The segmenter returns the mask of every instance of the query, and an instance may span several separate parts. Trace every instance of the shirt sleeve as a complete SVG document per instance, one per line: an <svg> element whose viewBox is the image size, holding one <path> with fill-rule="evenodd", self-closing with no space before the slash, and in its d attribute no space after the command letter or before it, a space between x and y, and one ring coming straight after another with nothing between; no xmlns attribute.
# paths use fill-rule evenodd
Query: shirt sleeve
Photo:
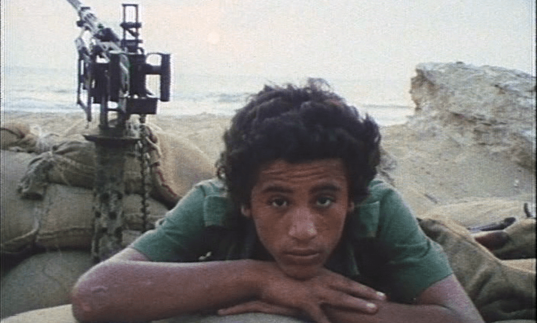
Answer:
<svg viewBox="0 0 537 323"><path fill-rule="evenodd" d="M391 188L384 191L378 205L379 209L379 219L377 235L377 241L384 256L387 276L394 297L406 303L412 303L423 291L436 282L452 274L448 260L441 246L427 237L420 228L416 218L397 192Z"/></svg>
<svg viewBox="0 0 537 323"><path fill-rule="evenodd" d="M133 242L130 246L142 253L152 261L167 262L188 262L197 261L200 256L204 254L205 247L203 235L205 230L204 211L203 203L206 196L204 189L201 185L197 185L188 193L184 196L174 208L167 213L162 224L155 229L147 232Z"/></svg>

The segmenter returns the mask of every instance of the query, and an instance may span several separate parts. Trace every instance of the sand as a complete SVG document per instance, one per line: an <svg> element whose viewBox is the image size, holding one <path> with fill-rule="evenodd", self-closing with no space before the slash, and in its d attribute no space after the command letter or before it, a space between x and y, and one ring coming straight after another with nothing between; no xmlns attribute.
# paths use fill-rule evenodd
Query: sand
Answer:
<svg viewBox="0 0 537 323"><path fill-rule="evenodd" d="M381 127L382 144L391 167L388 171L389 180L401 193L406 201L418 215L436 206L469 201L495 199L516 200L521 201L520 213L524 202L535 203L535 175L532 171L522 168L503 156L490 154L482 146L463 146L446 137L428 137L413 130L407 124ZM157 115L148 117L148 123L177 135L187 137L215 161L222 147L221 136L229 124L230 117L201 114L199 115L178 117ZM60 136L83 139L80 134L97 125L96 120L88 125L82 113L50 114L19 112L3 112L2 124L9 122L21 122L29 124L35 133L54 133Z"/></svg>

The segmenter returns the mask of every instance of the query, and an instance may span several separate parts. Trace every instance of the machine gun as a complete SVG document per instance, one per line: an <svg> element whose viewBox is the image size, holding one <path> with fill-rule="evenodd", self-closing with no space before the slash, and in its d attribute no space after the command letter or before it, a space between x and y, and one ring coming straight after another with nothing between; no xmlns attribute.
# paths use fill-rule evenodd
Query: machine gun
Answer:
<svg viewBox="0 0 537 323"><path fill-rule="evenodd" d="M91 121L92 103L100 104L101 126L108 126L108 113L113 111L118 112L120 118L127 120L129 115L136 114L156 114L157 98L146 87L146 75L160 75L160 101L167 102L170 97L170 54L158 53L145 54L141 46L140 29L142 25L139 21L138 4L123 4L123 21L120 25L123 31L123 36L121 40L112 29L103 25L88 6L84 6L79 0L67 0L76 10L80 19L77 24L82 30L81 35L74 41L79 55L78 62L78 76L77 103L86 112L87 120ZM161 59L160 65L152 65L147 62L148 58L153 55L159 55ZM116 108L109 107L108 101L118 103ZM86 33L90 34L89 45L84 38ZM86 100L82 99L85 90ZM130 18L135 20L126 21Z"/></svg>
<svg viewBox="0 0 537 323"><path fill-rule="evenodd" d="M138 4L123 4L123 20L120 26L124 32L121 40L111 28L101 23L89 7L85 6L78 0L67 0L76 10L80 19L77 24L82 30L75 42L78 53L78 82L76 103L84 110L88 123L92 118L92 107L95 103L100 106L98 133L84 136L87 140L95 143L96 167L94 190L94 232L92 244L92 253L94 260L98 261L106 259L122 249L123 226L123 208L122 201L125 194L125 186L123 181L125 158L127 153L138 146L142 172L142 209L144 228L147 217L147 204L148 192L145 187L148 165L145 120L147 114L156 114L158 100L165 102L170 99L170 54L158 53L146 54L141 46ZM151 91L146 88L146 75L160 75L160 98L155 97ZM153 65L148 62L148 58L154 55L160 56L160 65ZM128 119L135 114L140 116L139 124L134 124ZM110 117L111 113L117 114L113 121Z"/></svg>

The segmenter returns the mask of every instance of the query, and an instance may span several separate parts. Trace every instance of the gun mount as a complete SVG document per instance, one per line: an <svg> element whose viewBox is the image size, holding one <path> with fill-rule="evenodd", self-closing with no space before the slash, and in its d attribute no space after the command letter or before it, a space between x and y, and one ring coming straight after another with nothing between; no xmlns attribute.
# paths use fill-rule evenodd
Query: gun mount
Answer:
<svg viewBox="0 0 537 323"><path fill-rule="evenodd" d="M126 154L135 150L140 157L142 185L142 214L145 228L147 216L147 205L148 192L145 181L148 177L146 173L149 169L147 151L147 134L145 126L145 117L149 114L156 114L158 100L165 102L170 100L171 61L170 54L158 53L146 53L141 46L139 13L137 4L123 4L122 38L120 39L114 31L100 22L90 8L84 5L78 0L67 0L75 9L80 17L77 26L83 29L75 41L78 54L77 73L78 77L77 96L76 103L84 110L88 123L92 118L92 105L100 105L98 134L85 135L86 139L94 143L96 157L95 161L96 169L94 187L94 232L92 244L92 254L95 261L103 260L111 256L123 248L122 241L124 225L122 200L125 195L125 187L123 179ZM160 79L160 94L158 98L146 87L147 75L158 75ZM155 55L160 57L159 65L153 65L148 62L148 58ZM139 124L135 125L128 119L135 114L140 116ZM115 121L110 119L110 113L116 113Z"/></svg>

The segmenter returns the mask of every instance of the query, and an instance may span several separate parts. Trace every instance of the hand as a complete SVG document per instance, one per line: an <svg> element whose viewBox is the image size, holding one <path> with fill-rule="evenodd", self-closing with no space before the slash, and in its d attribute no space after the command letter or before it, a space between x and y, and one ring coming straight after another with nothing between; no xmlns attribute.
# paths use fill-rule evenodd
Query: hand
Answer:
<svg viewBox="0 0 537 323"><path fill-rule="evenodd" d="M259 297L265 304L251 304L247 306L267 309L266 304L270 304L275 306L294 309L306 314L312 319L319 323L330 323L322 307L328 305L337 308L359 311L368 314L375 314L378 306L368 300L385 301L387 296L366 286L324 268L320 270L318 275L310 279L301 281L288 277L279 269L275 263L267 262L260 273L262 280ZM275 309L271 306L270 310Z"/></svg>

